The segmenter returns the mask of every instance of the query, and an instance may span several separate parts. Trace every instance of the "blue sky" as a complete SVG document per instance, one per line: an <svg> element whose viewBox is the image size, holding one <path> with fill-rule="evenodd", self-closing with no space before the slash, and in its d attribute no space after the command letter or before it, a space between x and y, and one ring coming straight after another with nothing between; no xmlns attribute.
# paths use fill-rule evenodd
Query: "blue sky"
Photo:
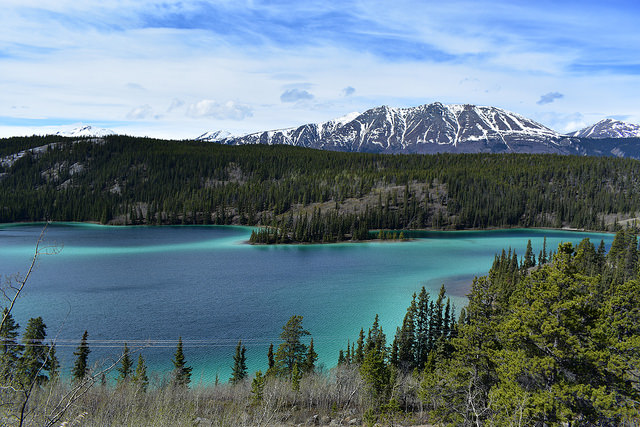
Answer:
<svg viewBox="0 0 640 427"><path fill-rule="evenodd" d="M46 132L82 123L106 127L127 134L189 139L212 129L242 133L327 120L380 105L407 107L433 102L493 105L528 116L560 132L571 131L610 116L640 124L640 5L634 1L403 1L308 1L82 0L4 0L0 22L0 136Z"/></svg>

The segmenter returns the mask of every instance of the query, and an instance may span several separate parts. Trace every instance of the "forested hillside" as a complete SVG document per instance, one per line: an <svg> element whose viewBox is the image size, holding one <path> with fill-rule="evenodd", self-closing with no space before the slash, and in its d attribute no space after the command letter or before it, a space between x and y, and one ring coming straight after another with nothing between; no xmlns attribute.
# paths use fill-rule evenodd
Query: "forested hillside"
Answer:
<svg viewBox="0 0 640 427"><path fill-rule="evenodd" d="M371 229L446 229L504 227L571 227L598 230L612 227L616 219L635 215L640 209L640 162L626 159L546 155L449 154L427 155L382 155L320 151L283 146L225 146L203 142L167 141L119 136L82 139L56 137L3 138L0 142L0 222L35 221L89 221L113 224L234 224L271 226L270 232L256 233L255 241L274 242L359 240L368 238Z"/></svg>

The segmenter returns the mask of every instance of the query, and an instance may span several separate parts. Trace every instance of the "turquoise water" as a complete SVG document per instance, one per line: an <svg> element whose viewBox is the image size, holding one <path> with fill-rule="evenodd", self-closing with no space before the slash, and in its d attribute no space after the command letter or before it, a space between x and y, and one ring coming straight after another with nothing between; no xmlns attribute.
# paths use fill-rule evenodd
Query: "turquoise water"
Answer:
<svg viewBox="0 0 640 427"><path fill-rule="evenodd" d="M112 227L78 224L57 224L47 228L45 244L58 244L62 249L59 254L40 256L36 268L15 308L14 316L23 327L30 317L42 316L48 327L48 337L57 337L58 354L64 369L69 372L74 360L72 353L85 329L89 330L91 362L105 363L117 356L125 341L142 352L151 370L159 375L172 369L171 361L179 335L183 338L186 360L193 368L192 381L209 383L218 375L223 382L229 378L234 351L239 338L246 346L249 371L266 370L268 345L272 342L277 347L282 326L294 314L304 316L303 324L312 334L320 363L329 368L335 365L339 349L355 338L361 327L368 329L377 313L390 341L405 312L413 293L425 285L434 298L443 282L458 309L464 305L473 276L486 274L499 250L512 247L522 256L529 238L537 256L546 235L548 250L555 249L560 242L577 242L588 236L597 244L602 238L609 247L613 235L545 230L513 230L419 233L421 237L409 242L374 242L354 244L283 246L251 246L246 244L252 228L211 226L154 227ZM9 225L0 227L0 273L7 275L26 272L42 225Z"/></svg>

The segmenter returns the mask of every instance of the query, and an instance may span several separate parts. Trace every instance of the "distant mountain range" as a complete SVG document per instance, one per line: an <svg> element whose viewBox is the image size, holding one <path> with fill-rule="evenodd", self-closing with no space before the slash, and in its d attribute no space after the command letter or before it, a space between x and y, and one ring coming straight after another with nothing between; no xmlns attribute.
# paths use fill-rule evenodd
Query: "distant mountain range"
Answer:
<svg viewBox="0 0 640 427"><path fill-rule="evenodd" d="M335 151L382 153L476 153L480 152L501 153L540 153L630 157L640 159L640 125L610 119L606 119L586 128L567 134L562 134L518 114L494 107L455 104L447 105L437 102L410 108L375 107L362 113L352 113L324 123L313 123L291 128L259 132L243 135L234 135L222 130L207 132L194 139L230 145L264 144L269 145L279 144ZM69 131L59 131L56 135L75 137L100 137L115 134L113 130L83 126Z"/></svg>
<svg viewBox="0 0 640 427"><path fill-rule="evenodd" d="M640 158L640 132L640 126L609 119L568 135L559 133L523 116L499 108L457 104L447 105L438 102L411 108L393 108L386 106L377 107L361 113L354 113L328 122L307 124L298 127L260 132L235 137L222 131L208 132L195 139L231 145L264 144L270 145L281 144L336 151L386 153L437 153L441 152L464 153L486 152L499 153L545 153L591 155L608 155Z"/></svg>

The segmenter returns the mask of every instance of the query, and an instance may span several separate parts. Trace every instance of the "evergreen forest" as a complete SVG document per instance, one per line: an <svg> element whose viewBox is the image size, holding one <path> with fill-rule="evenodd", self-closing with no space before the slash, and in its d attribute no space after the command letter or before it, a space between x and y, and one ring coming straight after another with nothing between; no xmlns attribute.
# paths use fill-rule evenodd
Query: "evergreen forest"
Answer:
<svg viewBox="0 0 640 427"><path fill-rule="evenodd" d="M634 217L640 209L640 168L637 160L616 158L513 154L384 155L322 151L286 146L227 146L204 142L156 140L123 136L77 139L55 136L0 139L0 222L71 221L137 225L174 224L229 224L257 226L251 241L258 243L330 242L376 238L375 230L466 229L518 227L567 227L591 230L612 230L618 228L619 222Z"/></svg>

